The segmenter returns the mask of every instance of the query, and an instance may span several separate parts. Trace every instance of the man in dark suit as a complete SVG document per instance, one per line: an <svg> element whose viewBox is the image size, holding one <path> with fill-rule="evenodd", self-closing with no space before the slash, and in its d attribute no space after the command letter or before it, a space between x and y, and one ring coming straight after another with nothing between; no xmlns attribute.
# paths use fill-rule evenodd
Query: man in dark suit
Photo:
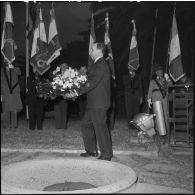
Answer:
<svg viewBox="0 0 195 195"><path fill-rule="evenodd" d="M38 72L35 72L34 75L31 71L31 73L27 79L27 87L28 91L26 95L26 104L28 105L29 111L29 129L31 130L35 130L36 127L36 125L38 130L42 130L43 126L43 121L44 105L45 103L43 98L37 96L37 92L36 85L37 81L41 78L40 77L38 74Z"/></svg>
<svg viewBox="0 0 195 195"><path fill-rule="evenodd" d="M100 150L100 155L98 159L104 160L108 160L110 161L113 156L111 136L106 123L107 119L107 112L110 106L110 79L111 77L109 68L107 63L104 58L105 46L103 43L95 43L90 51L90 55L94 61L94 64L89 68L88 73L88 82L85 87L81 88L81 94L87 93L87 100L86 111L84 116L82 120L82 134L85 148L86 152L81 154L82 157L98 156L97 142Z"/></svg>
<svg viewBox="0 0 195 195"><path fill-rule="evenodd" d="M125 106L126 110L127 120L128 125L130 125L129 123L133 118L136 114L138 114L140 110L140 106L143 100L143 88L141 75L138 73L134 73L136 72L132 69L130 69L128 73L124 75L123 74L123 78L125 97ZM131 128L131 126L128 127Z"/></svg>

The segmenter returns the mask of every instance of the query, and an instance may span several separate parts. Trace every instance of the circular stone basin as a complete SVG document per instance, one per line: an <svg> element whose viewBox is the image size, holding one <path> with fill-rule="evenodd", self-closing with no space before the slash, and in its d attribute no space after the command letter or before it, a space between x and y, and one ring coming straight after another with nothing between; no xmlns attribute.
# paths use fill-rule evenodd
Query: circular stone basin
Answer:
<svg viewBox="0 0 195 195"><path fill-rule="evenodd" d="M133 189L135 187L135 183L137 179L136 173L130 167L114 162L94 159L90 160L80 159L51 159L49 160L33 160L16 163L6 166L1 170L1 190L3 194L7 193L18 194L49 194L80 193L111 193L120 192L125 189L129 188ZM88 189L70 190L61 191L59 190L44 191L44 189L52 186L64 183L69 183L76 184L80 182L94 187Z"/></svg>

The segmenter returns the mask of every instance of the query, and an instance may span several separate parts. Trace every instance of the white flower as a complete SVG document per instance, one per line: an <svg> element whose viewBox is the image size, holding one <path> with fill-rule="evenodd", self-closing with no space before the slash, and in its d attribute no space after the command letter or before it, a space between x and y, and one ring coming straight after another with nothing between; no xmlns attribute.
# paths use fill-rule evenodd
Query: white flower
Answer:
<svg viewBox="0 0 195 195"><path fill-rule="evenodd" d="M82 83L84 83L88 80L87 79L86 75L81 75L79 71L70 67L63 72L59 72L61 73L54 76L52 83L51 81L51 85L53 89L53 90L57 89L57 88L61 90L62 93L68 89L72 90L73 88L73 86L79 89ZM60 67L57 67L55 71L54 72L55 74L60 71Z"/></svg>
<svg viewBox="0 0 195 195"><path fill-rule="evenodd" d="M58 83L59 85L63 85L63 81L61 80L59 80Z"/></svg>
<svg viewBox="0 0 195 195"><path fill-rule="evenodd" d="M56 70L53 71L53 74L55 74L60 71L60 67L57 67Z"/></svg>

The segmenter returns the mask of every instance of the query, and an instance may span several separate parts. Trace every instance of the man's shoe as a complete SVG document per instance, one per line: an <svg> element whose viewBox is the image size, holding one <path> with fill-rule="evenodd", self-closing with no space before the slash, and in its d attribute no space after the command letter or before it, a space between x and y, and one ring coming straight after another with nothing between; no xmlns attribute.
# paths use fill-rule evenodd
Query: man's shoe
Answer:
<svg viewBox="0 0 195 195"><path fill-rule="evenodd" d="M90 152L86 151L88 152L82 153L79 155L82 157L91 157L89 156L97 157L98 156L98 152Z"/></svg>
<svg viewBox="0 0 195 195"><path fill-rule="evenodd" d="M104 160L111 161L111 158L101 156L96 159Z"/></svg>

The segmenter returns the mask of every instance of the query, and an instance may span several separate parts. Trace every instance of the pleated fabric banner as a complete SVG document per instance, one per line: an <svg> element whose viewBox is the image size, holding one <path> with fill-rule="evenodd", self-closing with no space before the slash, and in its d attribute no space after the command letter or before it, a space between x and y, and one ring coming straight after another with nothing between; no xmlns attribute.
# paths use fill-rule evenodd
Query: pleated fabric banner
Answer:
<svg viewBox="0 0 195 195"><path fill-rule="evenodd" d="M177 26L175 14L175 12L174 10L172 25L170 41L169 50L169 73L174 82L176 82L184 76L186 74L183 71L183 67L182 63L181 54L179 38Z"/></svg>

